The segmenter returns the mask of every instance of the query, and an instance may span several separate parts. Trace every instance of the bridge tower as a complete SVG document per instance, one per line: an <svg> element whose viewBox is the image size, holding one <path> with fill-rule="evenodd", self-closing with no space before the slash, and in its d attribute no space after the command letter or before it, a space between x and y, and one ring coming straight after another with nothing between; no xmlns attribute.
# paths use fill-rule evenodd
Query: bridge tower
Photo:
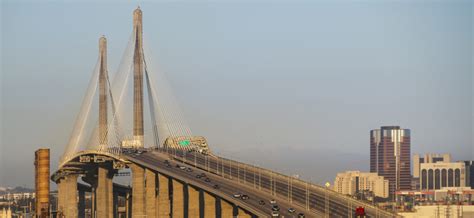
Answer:
<svg viewBox="0 0 474 218"><path fill-rule="evenodd" d="M142 10L138 7L133 13L133 30L135 35L134 60L134 108L133 112L134 124L133 132L135 144L138 147L143 147L144 137L143 107L143 71L144 67L143 52L142 29Z"/></svg>
<svg viewBox="0 0 474 218"><path fill-rule="evenodd" d="M100 61L99 84L99 145L102 147L108 143L107 136L107 78L107 40L103 35L99 40L99 53Z"/></svg>

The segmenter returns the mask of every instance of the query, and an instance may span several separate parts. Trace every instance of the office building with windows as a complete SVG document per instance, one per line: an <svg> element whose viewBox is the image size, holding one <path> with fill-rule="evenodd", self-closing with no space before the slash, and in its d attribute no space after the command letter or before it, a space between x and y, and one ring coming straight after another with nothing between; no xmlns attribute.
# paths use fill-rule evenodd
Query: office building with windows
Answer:
<svg viewBox="0 0 474 218"><path fill-rule="evenodd" d="M376 173L380 176L382 176L389 181L389 193L391 197L395 197L395 192L398 190L411 190L411 168L410 160L411 156L410 151L410 129L402 129L398 126L383 126L379 129L370 130L370 172Z"/></svg>

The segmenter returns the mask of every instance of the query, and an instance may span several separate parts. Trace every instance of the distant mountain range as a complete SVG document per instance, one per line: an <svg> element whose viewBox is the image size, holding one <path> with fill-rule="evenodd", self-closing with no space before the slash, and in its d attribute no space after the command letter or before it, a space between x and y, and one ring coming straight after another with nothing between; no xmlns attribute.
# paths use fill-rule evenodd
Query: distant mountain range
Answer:
<svg viewBox="0 0 474 218"><path fill-rule="evenodd" d="M19 186L14 188L8 187L0 187L0 195L10 193L19 193L30 192L34 192L35 190L33 189L22 187Z"/></svg>

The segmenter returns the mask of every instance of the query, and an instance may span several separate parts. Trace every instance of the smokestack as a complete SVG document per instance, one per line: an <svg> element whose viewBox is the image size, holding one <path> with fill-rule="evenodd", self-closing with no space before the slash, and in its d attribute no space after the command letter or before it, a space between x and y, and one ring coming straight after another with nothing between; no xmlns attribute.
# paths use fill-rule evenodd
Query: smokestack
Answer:
<svg viewBox="0 0 474 218"><path fill-rule="evenodd" d="M143 143L144 137L143 109L143 64L142 41L142 12L139 7L133 12L133 28L135 36L134 64L134 126L133 130L134 138L137 147L144 147Z"/></svg>
<svg viewBox="0 0 474 218"><path fill-rule="evenodd" d="M99 84L99 145L105 145L108 143L107 136L107 79L107 40L103 35L99 40L99 53L100 61Z"/></svg>
<svg viewBox="0 0 474 218"><path fill-rule="evenodd" d="M50 209L49 205L50 183L49 179L50 173L50 150L45 148L39 149L35 152L35 191L36 189L35 198L35 207L36 217L49 217L49 209Z"/></svg>

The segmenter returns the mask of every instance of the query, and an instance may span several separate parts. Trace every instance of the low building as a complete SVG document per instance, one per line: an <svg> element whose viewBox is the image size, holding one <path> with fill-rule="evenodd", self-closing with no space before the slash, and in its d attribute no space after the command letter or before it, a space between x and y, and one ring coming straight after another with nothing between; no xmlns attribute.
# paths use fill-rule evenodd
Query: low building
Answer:
<svg viewBox="0 0 474 218"><path fill-rule="evenodd" d="M365 191L369 191L373 192L374 196L382 198L389 198L389 181L382 176L378 176L377 173L372 173L356 171L347 171L342 173L338 173L335 179L333 188L337 192L342 194L353 195Z"/></svg>
<svg viewBox="0 0 474 218"><path fill-rule="evenodd" d="M443 163L447 163L451 162L451 155L447 153L443 154L435 154L427 153L429 154L425 154L422 156L418 154L414 154L413 157L413 167L412 171L414 179L415 178L419 178L420 174L420 170L421 164L426 163L437 163L441 162Z"/></svg>
<svg viewBox="0 0 474 218"><path fill-rule="evenodd" d="M441 189L445 187L467 187L467 176L466 167L464 162L454 162L450 163L438 162L436 163L422 163L420 169L420 190L437 190Z"/></svg>

